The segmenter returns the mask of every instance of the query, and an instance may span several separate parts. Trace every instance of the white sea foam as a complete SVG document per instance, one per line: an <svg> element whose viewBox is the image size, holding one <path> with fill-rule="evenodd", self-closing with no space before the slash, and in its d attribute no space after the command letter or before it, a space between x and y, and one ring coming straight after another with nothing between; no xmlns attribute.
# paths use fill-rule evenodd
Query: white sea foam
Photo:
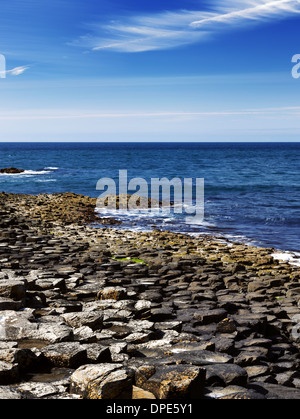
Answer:
<svg viewBox="0 0 300 419"><path fill-rule="evenodd" d="M300 253L285 252L281 252L279 251L277 252L272 254L273 258L280 261L289 263L289 264L300 267Z"/></svg>
<svg viewBox="0 0 300 419"><path fill-rule="evenodd" d="M203 221L198 225L202 227L201 231L192 231L193 225L189 224L191 230L184 227L184 217L175 217L173 213L168 210L164 210L161 208L154 211L150 209L130 210L116 210L97 208L96 211L101 218L114 218L123 222L124 224L117 227L118 229L122 229L134 231L147 232L152 231L154 223L159 228L167 229L177 233L182 233L197 238L205 235L212 236L217 240L226 244L230 247L237 243L241 243L248 246L266 247L261 241L239 234L234 234L220 231L216 231L217 225L207 221ZM300 266L300 253L278 250L272 254L275 260L286 262L294 266Z"/></svg>
<svg viewBox="0 0 300 419"><path fill-rule="evenodd" d="M58 180L54 179L39 179L35 181L41 183L55 182Z"/></svg>
<svg viewBox="0 0 300 419"><path fill-rule="evenodd" d="M25 170L24 172L18 173L1 173L0 175L3 176L16 176L20 177L25 176L29 176L44 175L49 174L54 171L60 169L57 167L45 167L44 169L36 171L34 170Z"/></svg>
<svg viewBox="0 0 300 419"><path fill-rule="evenodd" d="M48 170L44 170L38 171L28 170L23 173L20 174L23 175L21 174L25 175L42 175L52 173Z"/></svg>
<svg viewBox="0 0 300 419"><path fill-rule="evenodd" d="M3 176L17 176L19 177L26 176L43 175L51 173L51 171L42 169L44 170L37 171L29 170L25 170L24 172L20 173L14 173L10 174L6 173L1 173L0 175Z"/></svg>
<svg viewBox="0 0 300 419"><path fill-rule="evenodd" d="M197 218L195 218L195 222L192 222L189 224L194 225L199 225L205 227L216 227L216 225L210 222L202 220L201 221L197 221ZM192 216L191 218L193 218Z"/></svg>
<svg viewBox="0 0 300 419"><path fill-rule="evenodd" d="M166 210L164 211L160 209L152 209L143 208L134 210L118 209L112 210L114 209L98 208L97 206L96 211L103 218L108 217L117 217L122 218L126 217L131 218L138 218L136 219L143 218L163 217L171 214Z"/></svg>
<svg viewBox="0 0 300 419"><path fill-rule="evenodd" d="M197 232L187 231L181 227L183 226L179 224L177 229L172 229L173 232L186 234L195 238L203 236L212 236L221 243L227 244L228 248L232 246L236 243L242 243L249 246L260 246L260 243L243 235L237 235L205 231ZM143 232L151 232L154 226L146 225L139 225L138 223L139 219L150 217L154 218L152 213L150 211L143 216L139 211L135 212L129 212L123 211L123 217L119 217L119 220L126 221L126 216L131 215L127 219L133 221L135 216L137 224L129 226L121 225L116 228L120 229ZM270 255L277 260L288 263L294 266L300 266L300 253L296 252L285 252L279 250ZM99 216L102 218L108 218L110 217L114 218L121 213L117 210L116 211L108 210L98 209ZM159 222L162 226L166 227L173 222L174 228L179 219L170 218L170 217L163 219L162 214L159 214L161 218ZM203 227L214 227L215 225L207 222L203 222ZM158 229L160 225L157 225Z"/></svg>
<svg viewBox="0 0 300 419"><path fill-rule="evenodd" d="M162 226L168 226L172 224L175 228L179 224L181 225L185 223L185 217L179 218L175 217L169 209L165 209L161 208L157 209L145 209L127 210L117 209L115 210L103 208L96 208L96 213L102 218L114 218L125 222L128 221L132 221L136 220L137 222L145 220L145 222L153 220L157 222L161 223ZM199 222L195 216L195 222L189 223L189 225L200 226L209 228L210 227L215 227L215 225L209 222L202 220ZM134 226L134 230L136 230L138 226Z"/></svg>

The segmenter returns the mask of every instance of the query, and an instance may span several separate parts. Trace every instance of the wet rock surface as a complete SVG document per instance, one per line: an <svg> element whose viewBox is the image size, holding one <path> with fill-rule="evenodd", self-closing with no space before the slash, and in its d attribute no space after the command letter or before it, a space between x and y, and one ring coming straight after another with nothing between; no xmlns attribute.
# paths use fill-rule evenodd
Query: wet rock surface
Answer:
<svg viewBox="0 0 300 419"><path fill-rule="evenodd" d="M10 167L8 168L4 168L0 169L0 173L5 174L19 174L24 172L24 169L19 169L14 167Z"/></svg>
<svg viewBox="0 0 300 419"><path fill-rule="evenodd" d="M170 399L300 399L299 345L300 341L296 319L299 314L300 268L272 259L273 249L265 249L222 241L212 237L202 236L198 238L154 230L150 233L124 231L108 228L96 229L88 225L95 220L93 199L72 194L59 194L36 196L16 195L1 193L0 201L0 398L7 399L80 399L84 398L129 399L145 398Z"/></svg>

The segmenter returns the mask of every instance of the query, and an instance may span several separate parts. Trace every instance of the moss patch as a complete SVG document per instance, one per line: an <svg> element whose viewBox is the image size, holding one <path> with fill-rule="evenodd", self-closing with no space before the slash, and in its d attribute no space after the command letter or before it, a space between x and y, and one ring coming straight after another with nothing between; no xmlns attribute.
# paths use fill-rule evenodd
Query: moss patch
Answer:
<svg viewBox="0 0 300 419"><path fill-rule="evenodd" d="M112 259L119 261L129 261L135 263L137 263L145 265L149 266L148 265L145 261L144 261L140 259L136 258L129 258L131 257L122 258L112 257Z"/></svg>

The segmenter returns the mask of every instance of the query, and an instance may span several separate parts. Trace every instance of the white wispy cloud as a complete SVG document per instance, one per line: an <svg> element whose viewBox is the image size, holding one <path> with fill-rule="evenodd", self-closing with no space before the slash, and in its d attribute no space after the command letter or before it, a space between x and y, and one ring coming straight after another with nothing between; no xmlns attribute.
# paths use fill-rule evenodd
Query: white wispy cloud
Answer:
<svg viewBox="0 0 300 419"><path fill-rule="evenodd" d="M4 70L0 72L0 75L8 76L9 75L14 76L18 76L22 74L31 67L27 66L20 66L9 70Z"/></svg>
<svg viewBox="0 0 300 419"><path fill-rule="evenodd" d="M92 32L88 35L82 37L72 44L88 47L93 50L102 50L107 49L120 52L139 52L174 48L203 41L209 37L228 28L235 29L242 25L259 24L267 21L278 20L300 13L300 0L214 0L210 2L209 10L200 10L192 11L186 10L166 11L154 14L125 17L112 21L108 24L91 25Z"/></svg>
<svg viewBox="0 0 300 419"><path fill-rule="evenodd" d="M130 118L134 119L141 118L196 118L225 117L246 116L269 117L279 118L278 117L286 118L295 117L299 118L300 112L300 106L286 106L282 107L251 108L238 110L234 109L209 111L152 111L138 112L134 111L130 112L107 112L67 111L61 110L57 111L51 110L36 110L4 113L2 112L0 116L0 120L56 120L63 119L67 120L74 119L126 119Z"/></svg>
<svg viewBox="0 0 300 419"><path fill-rule="evenodd" d="M196 19L204 19L212 16L211 13L203 12L180 11L178 12L164 12L147 16L138 16L132 17L123 21L114 21L104 25L92 25L93 34L88 36L83 37L77 41L77 44L89 47L94 50L110 49L122 52L140 52L161 49L167 49L185 45L202 40L208 35L205 31L196 31L189 27L190 23Z"/></svg>
<svg viewBox="0 0 300 419"><path fill-rule="evenodd" d="M16 67L12 69L7 71L7 73L12 75L14 76L18 76L22 74L27 70L29 69L29 66L19 66L21 67Z"/></svg>
<svg viewBox="0 0 300 419"><path fill-rule="evenodd" d="M281 19L291 14L300 13L300 0L276 0L272 1L264 0L259 1L248 1L244 2L244 6L243 8L243 2L231 2L236 9L228 12L217 14L213 16L195 21L190 24L191 27L198 28L202 27L208 24L218 23L235 24L241 24L257 22L261 22L262 20Z"/></svg>

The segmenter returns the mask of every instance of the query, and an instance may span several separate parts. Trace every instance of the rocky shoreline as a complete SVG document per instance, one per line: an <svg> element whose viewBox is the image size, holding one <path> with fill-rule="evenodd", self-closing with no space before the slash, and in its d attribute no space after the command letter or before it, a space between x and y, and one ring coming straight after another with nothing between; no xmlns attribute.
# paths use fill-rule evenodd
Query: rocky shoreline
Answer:
<svg viewBox="0 0 300 419"><path fill-rule="evenodd" d="M205 236L199 238L155 230L150 233L123 231L108 226L98 229L88 225L94 222L114 224L114 220L99 220L94 213L95 199L69 193L33 196L0 193L0 399L7 399L201 399L300 399L300 336L297 329L300 299L300 268L273 259L274 250L232 243Z"/></svg>

